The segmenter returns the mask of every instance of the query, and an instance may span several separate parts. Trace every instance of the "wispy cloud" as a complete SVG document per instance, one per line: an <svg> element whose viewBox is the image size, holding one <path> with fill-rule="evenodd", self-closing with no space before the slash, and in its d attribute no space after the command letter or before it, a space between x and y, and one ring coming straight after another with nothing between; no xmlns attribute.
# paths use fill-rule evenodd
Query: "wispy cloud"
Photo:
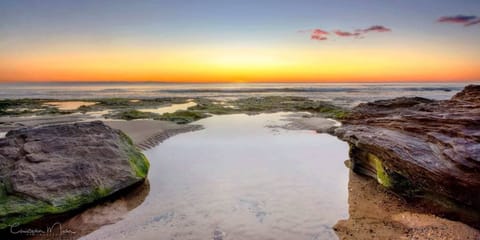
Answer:
<svg viewBox="0 0 480 240"><path fill-rule="evenodd" d="M440 17L437 21L437 22L442 23L447 23L462 24L465 26L470 26L475 25L480 23L480 18L476 16L472 15L457 15L455 16L448 16Z"/></svg>
<svg viewBox="0 0 480 240"><path fill-rule="evenodd" d="M322 41L329 39L327 37L327 35L331 34L329 32L318 28L314 29L299 30L296 32L303 34L309 34L311 39L313 40L317 40Z"/></svg>
<svg viewBox="0 0 480 240"><path fill-rule="evenodd" d="M358 29L354 31L336 30L334 30L330 32L320 29L300 30L297 32L302 33L309 33L312 40L316 40L323 41L328 40L328 35L333 34L339 37L345 37L364 38L364 34L365 35L372 32L382 33L385 32L389 32L393 31L389 28L379 25L375 25L370 27L362 29Z"/></svg>
<svg viewBox="0 0 480 240"><path fill-rule="evenodd" d="M365 33L374 32L389 32L393 31L389 28L379 25L375 25L370 27L369 28L357 30L359 32Z"/></svg>
<svg viewBox="0 0 480 240"><path fill-rule="evenodd" d="M361 35L361 33L359 32L351 32L339 30L334 30L336 31L332 31L338 36L343 37L360 37Z"/></svg>
<svg viewBox="0 0 480 240"><path fill-rule="evenodd" d="M465 24L465 26L470 26L478 24L480 24L480 18L478 18L475 20Z"/></svg>

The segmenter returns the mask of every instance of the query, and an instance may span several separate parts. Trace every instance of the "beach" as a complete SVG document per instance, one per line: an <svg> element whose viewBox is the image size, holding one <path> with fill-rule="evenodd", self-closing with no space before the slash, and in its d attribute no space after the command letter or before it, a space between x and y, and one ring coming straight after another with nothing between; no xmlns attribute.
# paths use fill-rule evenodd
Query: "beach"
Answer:
<svg viewBox="0 0 480 240"><path fill-rule="evenodd" d="M186 1L50 0L34 1L0 0L0 239L27 240L79 239L84 240L372 240L480 240L480 44L480 0L441 1L358 1L354 0L244 1L201 0Z"/></svg>
<svg viewBox="0 0 480 240"><path fill-rule="evenodd" d="M148 176L144 182L73 213L54 219L73 232L72 238L93 239L137 238L155 239L159 232L174 239L184 239L194 236L217 239L262 239L274 236L278 239L477 239L480 235L478 230L466 224L433 215L432 208L421 203L410 202L379 185L376 181L353 172L349 167L348 145L332 135L342 124L343 118L351 111L349 107L335 105L335 101L327 102L292 96L269 96L247 98L225 99L189 98L185 97L144 99L139 98L79 100L73 99L50 99L34 101L8 100L8 109L0 119L0 131L4 135L11 130L23 128L38 128L99 121L126 134L135 146L147 156L151 166ZM52 224L50 220L34 222L35 227ZM43 239L40 235L31 239ZM276 193L269 193L274 188Z"/></svg>

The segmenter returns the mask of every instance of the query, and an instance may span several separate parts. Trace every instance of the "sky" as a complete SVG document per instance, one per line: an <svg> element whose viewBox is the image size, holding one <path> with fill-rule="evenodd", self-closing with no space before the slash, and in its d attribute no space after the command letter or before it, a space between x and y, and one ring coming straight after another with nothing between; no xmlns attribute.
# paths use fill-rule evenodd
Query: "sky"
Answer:
<svg viewBox="0 0 480 240"><path fill-rule="evenodd" d="M200 1L120 0L0 0L0 82L39 81L151 81L174 82L387 82L410 81L480 81L480 0L310 0L281 1L267 0L204 0Z"/></svg>

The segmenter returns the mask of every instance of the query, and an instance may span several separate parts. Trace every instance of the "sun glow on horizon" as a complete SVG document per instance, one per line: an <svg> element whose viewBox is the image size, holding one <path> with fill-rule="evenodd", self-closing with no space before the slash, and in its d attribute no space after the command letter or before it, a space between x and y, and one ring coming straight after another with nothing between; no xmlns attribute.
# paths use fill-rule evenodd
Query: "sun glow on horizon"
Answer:
<svg viewBox="0 0 480 240"><path fill-rule="evenodd" d="M472 9L480 9L480 2L475 0L461 1L436 1L434 9L431 2L420 3L412 0L398 1L385 1L373 0L365 2L355 1L245 1L234 3L217 0L193 1L187 4L180 1L155 0L151 1L69 1L25 1L1 0L0 7L0 82L55 81L143 81L176 82L373 82L426 81L478 81L480 77L480 23Z"/></svg>
<svg viewBox="0 0 480 240"><path fill-rule="evenodd" d="M480 75L480 64L474 61L465 60L465 56L447 58L441 57L446 51L438 52L434 49L426 47L415 51L399 48L377 48L347 49L337 45L315 51L310 48L280 47L226 47L202 46L186 48L157 48L119 47L105 50L92 48L85 50L66 48L54 52L50 49L12 55L0 58L0 77L2 81L153 81L176 82L334 82L361 81L422 81L435 80L440 81L457 80L461 81L478 79Z"/></svg>

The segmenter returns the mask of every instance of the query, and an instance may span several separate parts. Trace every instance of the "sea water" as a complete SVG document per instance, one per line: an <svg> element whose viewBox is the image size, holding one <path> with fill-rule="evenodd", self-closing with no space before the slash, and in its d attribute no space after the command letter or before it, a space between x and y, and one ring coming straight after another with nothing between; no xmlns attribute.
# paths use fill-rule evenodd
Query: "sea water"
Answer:
<svg viewBox="0 0 480 240"><path fill-rule="evenodd" d="M249 115L240 114L216 116L195 122L204 126L204 130L182 134L174 137L145 152L151 166L148 175L150 190L143 203L125 215L123 219L113 224L104 226L83 238L88 239L237 239L241 240L268 239L337 239L332 227L340 220L348 218L348 170L343 163L348 157L348 144L326 134L319 134L314 131L297 131L268 127L282 125L282 120L288 113Z"/></svg>
<svg viewBox="0 0 480 240"><path fill-rule="evenodd" d="M317 100L329 101L339 105L348 107L364 102L381 99L385 99L404 96L409 97L416 96L440 100L449 98L459 91L466 85L472 83L256 83L244 84L240 83L230 84L183 84L161 83L79 83L6 83L0 84L0 99L36 98L47 99L88 99L122 97L127 98L185 97L190 98L203 97L222 100L255 96L299 96L311 98Z"/></svg>

